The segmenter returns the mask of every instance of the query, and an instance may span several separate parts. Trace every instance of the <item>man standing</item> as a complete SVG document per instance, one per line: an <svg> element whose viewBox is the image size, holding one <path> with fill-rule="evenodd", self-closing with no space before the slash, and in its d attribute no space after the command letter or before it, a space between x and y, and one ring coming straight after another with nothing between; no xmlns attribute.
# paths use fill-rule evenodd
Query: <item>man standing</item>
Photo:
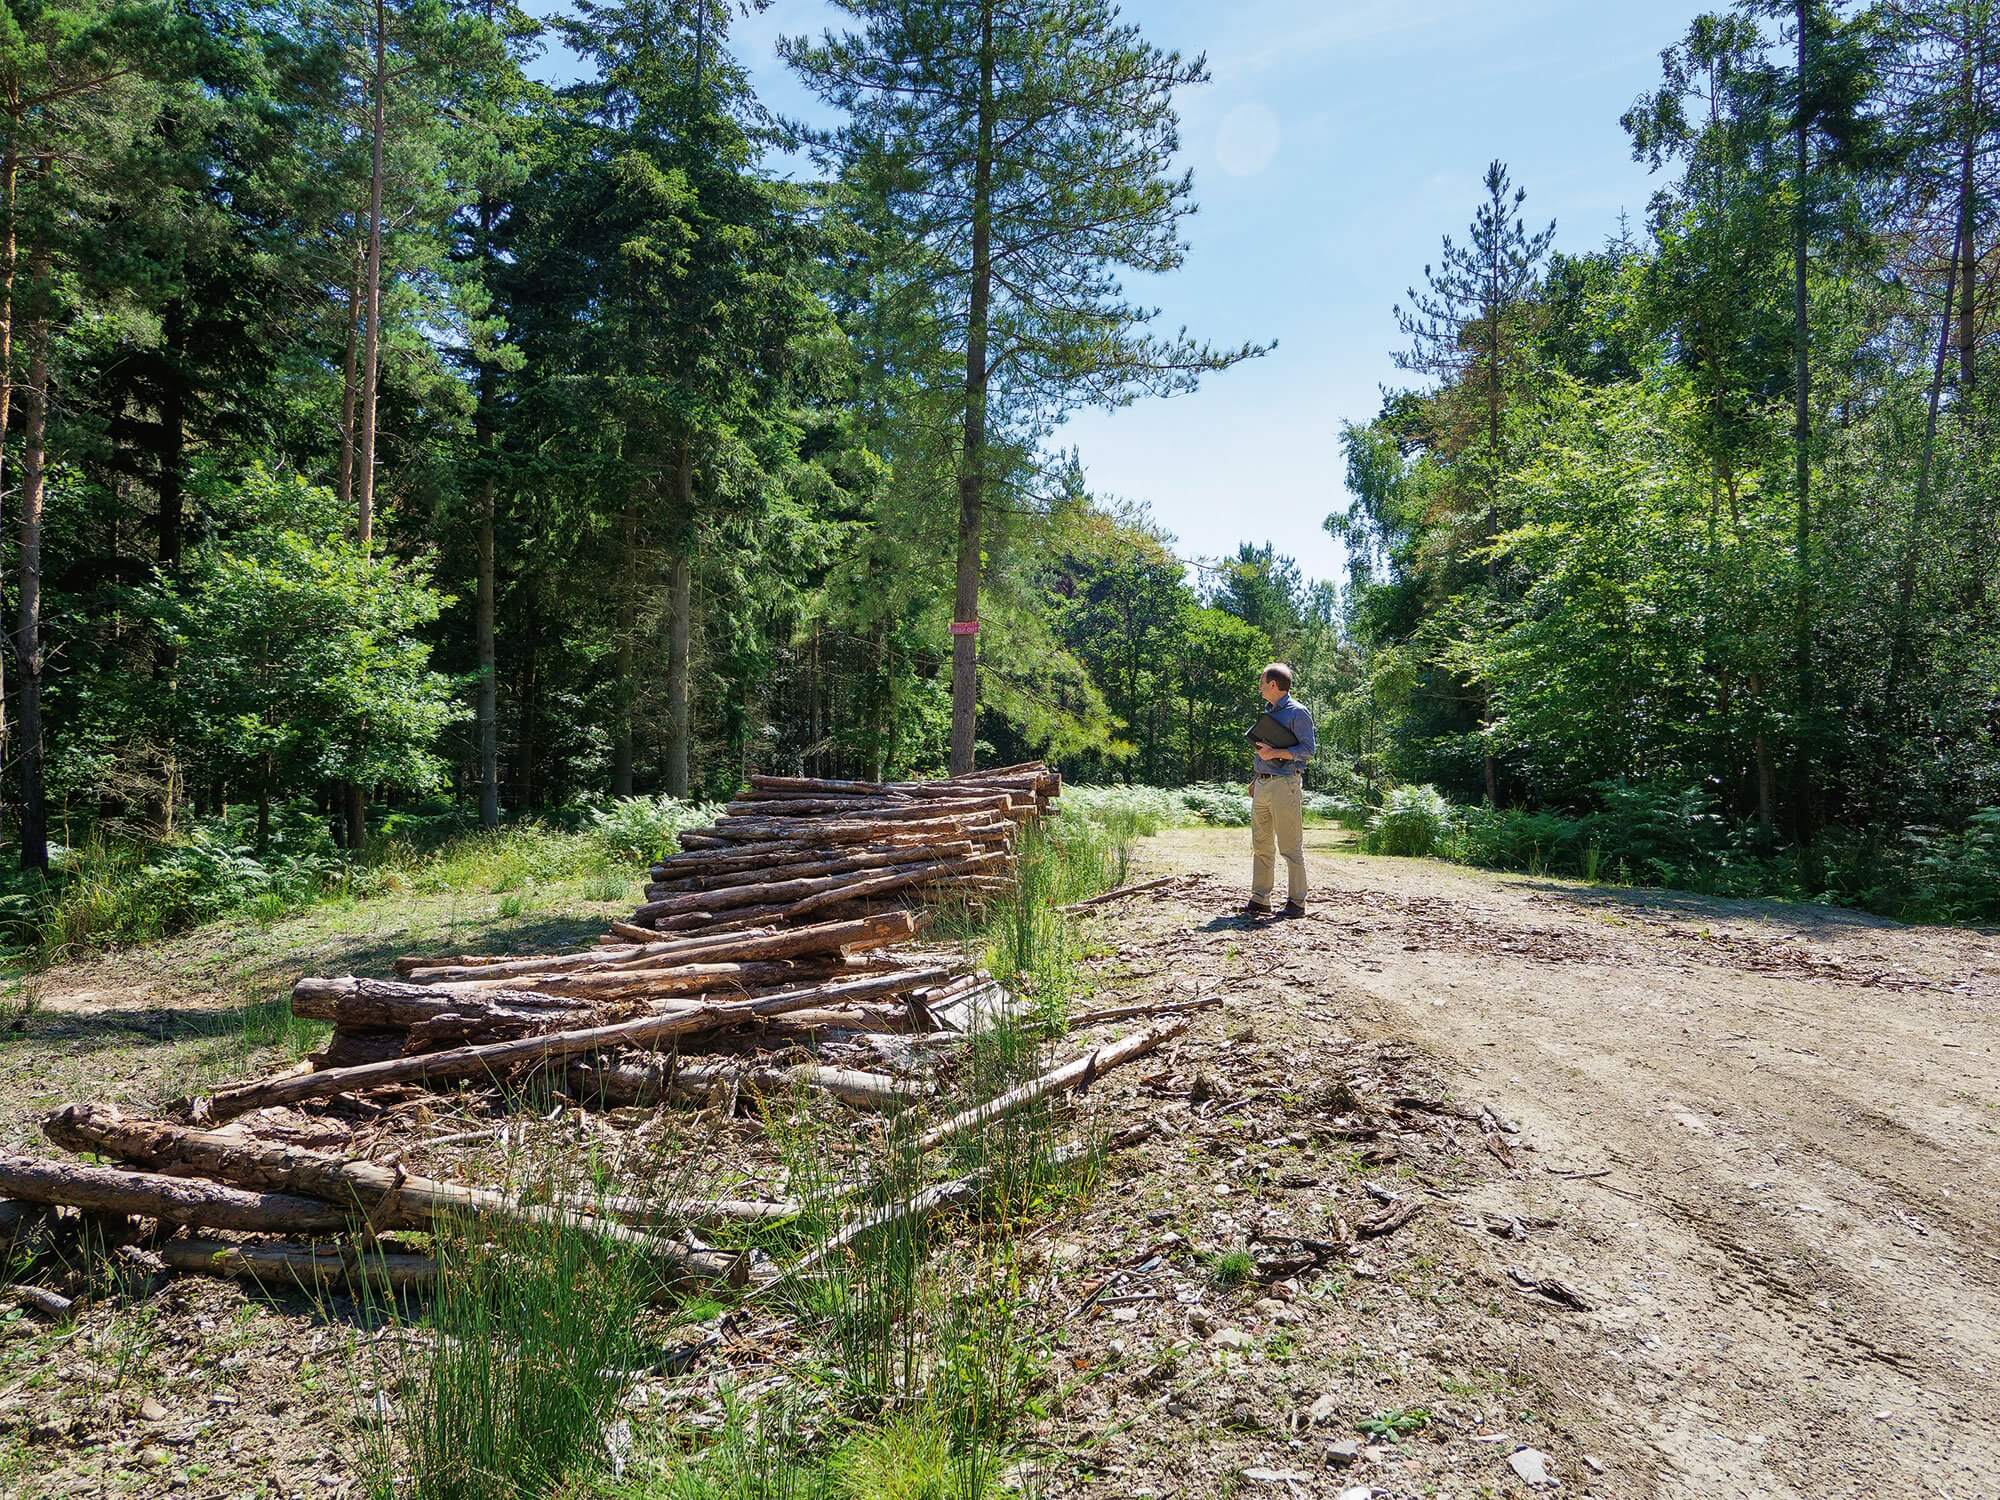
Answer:
<svg viewBox="0 0 2000 1500"><path fill-rule="evenodd" d="M1283 916L1304 916L1307 886L1302 844L1302 774L1315 749L1315 731L1310 711L1290 697L1293 675L1288 665L1272 662L1262 673L1261 694L1268 706L1267 716L1294 741L1283 747L1266 743L1252 733L1255 755L1251 785L1253 852L1252 890L1246 914L1254 918L1271 916L1275 874L1274 851L1283 855L1287 866L1288 894Z"/></svg>

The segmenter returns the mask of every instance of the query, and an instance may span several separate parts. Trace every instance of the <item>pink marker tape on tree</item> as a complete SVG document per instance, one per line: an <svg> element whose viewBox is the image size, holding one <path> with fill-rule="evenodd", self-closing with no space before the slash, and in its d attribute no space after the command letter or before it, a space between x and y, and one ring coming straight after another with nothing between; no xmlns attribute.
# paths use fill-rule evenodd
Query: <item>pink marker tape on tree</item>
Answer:
<svg viewBox="0 0 2000 1500"><path fill-rule="evenodd" d="M957 636L963 635L969 636L978 634L979 625L977 621L955 621L950 624L950 634Z"/></svg>

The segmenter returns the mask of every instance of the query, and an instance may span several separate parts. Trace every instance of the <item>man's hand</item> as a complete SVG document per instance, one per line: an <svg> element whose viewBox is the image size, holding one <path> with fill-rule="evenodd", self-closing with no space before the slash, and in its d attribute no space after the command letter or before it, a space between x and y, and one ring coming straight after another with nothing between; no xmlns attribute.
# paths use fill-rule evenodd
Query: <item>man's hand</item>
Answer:
<svg viewBox="0 0 2000 1500"><path fill-rule="evenodd" d="M1261 760L1268 762L1279 758L1282 753L1273 747L1259 742L1255 747L1255 754Z"/></svg>

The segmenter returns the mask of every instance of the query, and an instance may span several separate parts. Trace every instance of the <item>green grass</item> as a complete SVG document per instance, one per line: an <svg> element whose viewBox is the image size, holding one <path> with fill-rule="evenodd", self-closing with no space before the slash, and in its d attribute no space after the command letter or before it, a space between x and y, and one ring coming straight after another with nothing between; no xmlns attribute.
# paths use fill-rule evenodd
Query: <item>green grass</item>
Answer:
<svg viewBox="0 0 2000 1500"><path fill-rule="evenodd" d="M526 820L489 831L468 824L460 813L386 814L360 861L344 856L310 807L281 809L269 843L259 849L240 809L184 827L171 841L87 837L79 847L59 851L51 872L0 875L0 949L22 964L44 965L104 947L154 942L219 920L245 919L264 928L315 908L418 895L490 893L517 897L509 916L532 910L549 887L580 881L590 901L624 901L645 862L676 847L679 830L711 820L717 808L662 798L631 798L545 820Z"/></svg>
<svg viewBox="0 0 2000 1500"><path fill-rule="evenodd" d="M421 1314L412 1316L394 1301L378 1306L391 1336L372 1341L382 1363L373 1385L392 1395L393 1421L368 1424L370 1491L381 1500L537 1500L597 1466L606 1456L605 1436L630 1372L646 1363L643 1311L656 1282L641 1254L570 1224L492 1227L466 1225L437 1237L442 1275Z"/></svg>
<svg viewBox="0 0 2000 1500"><path fill-rule="evenodd" d="M1216 1254L1211 1260L1209 1267L1210 1278L1216 1286L1225 1290L1238 1287L1249 1281L1255 1271L1255 1262L1251 1255L1242 1250Z"/></svg>

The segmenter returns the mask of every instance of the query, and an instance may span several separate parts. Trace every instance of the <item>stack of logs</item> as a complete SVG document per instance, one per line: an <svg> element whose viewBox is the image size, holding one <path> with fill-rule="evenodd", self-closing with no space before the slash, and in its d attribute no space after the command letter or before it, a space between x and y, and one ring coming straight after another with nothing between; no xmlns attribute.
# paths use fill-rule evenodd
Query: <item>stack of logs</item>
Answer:
<svg viewBox="0 0 2000 1500"><path fill-rule="evenodd" d="M946 892L970 900L1011 887L1016 827L1046 812L1060 789L1060 777L1038 761L934 782L869 782L757 775L712 827L682 834L682 851L653 866L645 901L627 922L615 923L607 941L652 940L664 933L721 932L771 924L792 924L872 909L882 903Z"/></svg>
<svg viewBox="0 0 2000 1500"><path fill-rule="evenodd" d="M932 783L862 783L759 776L713 828L683 836L684 851L655 866L646 906L590 948L535 956L402 957L396 979L303 977L293 989L294 1014L334 1023L330 1045L283 1074L218 1089L171 1121L130 1117L104 1104L72 1104L44 1122L55 1145L121 1163L114 1167L0 1155L0 1237L58 1206L85 1211L110 1239L150 1243L166 1267L317 1285L371 1274L402 1285L431 1275L427 1259L386 1249L372 1235L449 1218L540 1222L557 1215L645 1248L675 1275L742 1281L750 1263L693 1237L707 1223L785 1216L790 1204L720 1202L673 1209L616 1197L583 1204L527 1204L497 1189L446 1182L298 1144L300 1117L381 1119L437 1086L486 1091L492 1111L504 1114L525 1075L538 1075L580 1107L719 1102L733 1114L739 1097L805 1089L856 1108L883 1109L921 1100L930 1091L911 1032L964 1034L1007 1001L955 953L903 949L922 925L912 900L944 894L978 899L1012 881L1016 828L1048 808L1060 781L1039 763ZM1179 1021L1098 1050L999 1101L1073 1086L1178 1032ZM305 1236L361 1231L331 1244L215 1241L194 1230ZM992 1100L927 1131L925 1141L990 1117Z"/></svg>

